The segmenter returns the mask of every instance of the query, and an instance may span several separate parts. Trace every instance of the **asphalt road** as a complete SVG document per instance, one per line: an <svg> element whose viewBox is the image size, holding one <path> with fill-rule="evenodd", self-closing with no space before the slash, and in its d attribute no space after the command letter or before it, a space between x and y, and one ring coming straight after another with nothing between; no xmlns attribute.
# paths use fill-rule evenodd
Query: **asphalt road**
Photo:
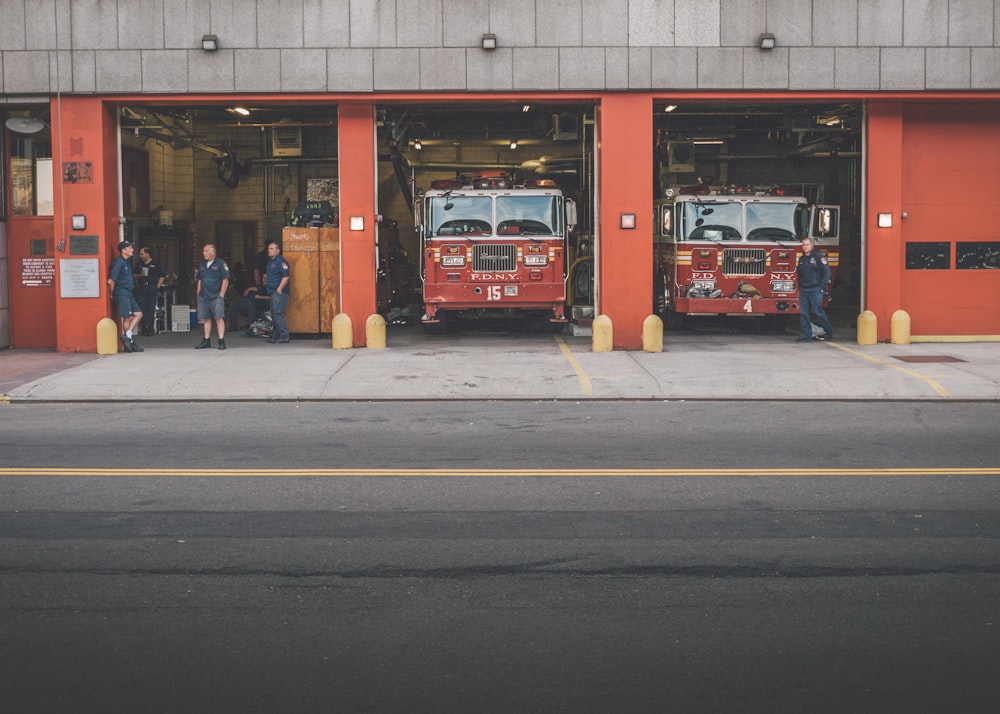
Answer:
<svg viewBox="0 0 1000 714"><path fill-rule="evenodd" d="M0 407L0 660L3 710L24 712L995 712L1000 690L995 673L1000 651L1000 472L996 405L943 403L433 403L387 404L8 405Z"/></svg>

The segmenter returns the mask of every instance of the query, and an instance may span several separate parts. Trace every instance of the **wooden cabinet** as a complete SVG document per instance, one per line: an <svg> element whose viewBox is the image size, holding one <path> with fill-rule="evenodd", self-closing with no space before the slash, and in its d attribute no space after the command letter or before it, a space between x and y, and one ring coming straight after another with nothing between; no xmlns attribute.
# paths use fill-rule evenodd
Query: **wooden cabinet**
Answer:
<svg viewBox="0 0 1000 714"><path fill-rule="evenodd" d="M340 228L295 228L289 227L282 230L282 252L288 262L291 276L290 283L290 297L287 312L288 329L292 333L328 333L332 331L332 320L339 310L340 300Z"/></svg>

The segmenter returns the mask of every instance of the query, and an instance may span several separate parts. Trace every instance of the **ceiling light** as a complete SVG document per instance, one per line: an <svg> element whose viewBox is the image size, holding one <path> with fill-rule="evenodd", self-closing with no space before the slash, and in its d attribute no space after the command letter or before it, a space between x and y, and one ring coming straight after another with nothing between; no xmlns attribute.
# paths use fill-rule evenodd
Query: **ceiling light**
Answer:
<svg viewBox="0 0 1000 714"><path fill-rule="evenodd" d="M531 106L526 104L522 106L522 112L525 113L529 112L531 108Z"/></svg>
<svg viewBox="0 0 1000 714"><path fill-rule="evenodd" d="M510 149L513 150L517 149L518 144L517 140L512 140L509 145Z"/></svg>
<svg viewBox="0 0 1000 714"><path fill-rule="evenodd" d="M232 109L233 112L239 115L244 116L249 116L251 112L248 108L237 106Z"/></svg>
<svg viewBox="0 0 1000 714"><path fill-rule="evenodd" d="M492 50L496 49L497 45L497 39L496 34L492 33L484 33L482 36L482 48L485 50Z"/></svg>
<svg viewBox="0 0 1000 714"><path fill-rule="evenodd" d="M5 126L11 131L22 134L33 134L39 132L46 126L45 122L40 119L32 117L10 117L5 122Z"/></svg>
<svg viewBox="0 0 1000 714"><path fill-rule="evenodd" d="M759 47L763 50L770 50L774 48L776 44L776 40L773 33L761 33L759 40Z"/></svg>
<svg viewBox="0 0 1000 714"><path fill-rule="evenodd" d="M218 39L216 35L212 34L207 34L202 37L201 41L203 51L212 52L216 51L219 47Z"/></svg>
<svg viewBox="0 0 1000 714"><path fill-rule="evenodd" d="M677 105L668 105L664 108L664 112L667 113L671 112L677 109Z"/></svg>
<svg viewBox="0 0 1000 714"><path fill-rule="evenodd" d="M415 150L420 151L422 148L422 144L420 140L418 139L419 140L415 140L413 146Z"/></svg>

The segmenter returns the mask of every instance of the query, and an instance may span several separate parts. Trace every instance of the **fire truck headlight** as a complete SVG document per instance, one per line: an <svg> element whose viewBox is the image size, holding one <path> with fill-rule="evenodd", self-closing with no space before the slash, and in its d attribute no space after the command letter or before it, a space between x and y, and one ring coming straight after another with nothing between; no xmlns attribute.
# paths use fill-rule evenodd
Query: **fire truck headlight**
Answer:
<svg viewBox="0 0 1000 714"><path fill-rule="evenodd" d="M543 254L541 255L525 255L523 258L524 265L529 266L544 266L548 264L548 256Z"/></svg>
<svg viewBox="0 0 1000 714"><path fill-rule="evenodd" d="M716 280L692 280L692 287L699 290L706 290L711 291L716 289Z"/></svg>
<svg viewBox="0 0 1000 714"><path fill-rule="evenodd" d="M464 267L466 263L466 257L463 255L443 255L441 258L441 265L445 267Z"/></svg>
<svg viewBox="0 0 1000 714"><path fill-rule="evenodd" d="M776 280L772 280L770 284L771 292L774 293L790 293L794 291L794 281Z"/></svg>

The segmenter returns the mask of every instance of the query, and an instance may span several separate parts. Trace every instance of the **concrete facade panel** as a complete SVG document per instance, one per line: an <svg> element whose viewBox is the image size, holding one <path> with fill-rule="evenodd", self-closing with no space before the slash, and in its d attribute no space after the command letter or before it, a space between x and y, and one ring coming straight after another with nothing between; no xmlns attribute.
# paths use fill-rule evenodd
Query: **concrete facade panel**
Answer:
<svg viewBox="0 0 1000 714"><path fill-rule="evenodd" d="M256 47L257 29L257 3L244 0L210 0L210 16L211 24L209 28L201 30L197 35L198 41L203 34L216 34L219 38L221 47L236 49Z"/></svg>
<svg viewBox="0 0 1000 714"><path fill-rule="evenodd" d="M534 47L538 44L549 45L547 39L543 37L536 44L535 9L535 0L491 0L489 10L489 31L497 35L498 46L521 47Z"/></svg>
<svg viewBox="0 0 1000 714"><path fill-rule="evenodd" d="M791 47L811 46L812 42L811 34L812 30L812 0L769 0L766 6L766 30L776 35L777 45ZM761 27L760 32L765 30Z"/></svg>
<svg viewBox="0 0 1000 714"><path fill-rule="evenodd" d="M513 88L513 69L512 62L513 50L509 48L500 48L489 53L478 48L465 49L467 73L466 81L468 90L509 90Z"/></svg>
<svg viewBox="0 0 1000 714"><path fill-rule="evenodd" d="M123 51L106 51L96 52L96 91L100 93L112 93L136 91L142 89L142 52L137 50L127 50Z"/></svg>
<svg viewBox="0 0 1000 714"><path fill-rule="evenodd" d="M994 0L952 0L949 4L948 31L948 45L953 46L973 47L978 46L990 46L994 44Z"/></svg>
<svg viewBox="0 0 1000 714"><path fill-rule="evenodd" d="M605 89L629 89L629 52L627 48L616 48L603 49L605 57Z"/></svg>
<svg viewBox="0 0 1000 714"><path fill-rule="evenodd" d="M874 90L879 88L879 49L857 49L835 48L835 89L842 90Z"/></svg>
<svg viewBox="0 0 1000 714"><path fill-rule="evenodd" d="M58 2L54 0L35 0L25 4L29 11L24 12L24 22L23 27L26 45L25 49L55 49L60 46L68 51L71 46L71 3ZM0 11L0 16L6 20L7 16L5 12Z"/></svg>
<svg viewBox="0 0 1000 714"><path fill-rule="evenodd" d="M743 58L744 50L740 48L698 48L697 53L697 67L698 87L731 88L741 88L744 82L743 71Z"/></svg>
<svg viewBox="0 0 1000 714"><path fill-rule="evenodd" d="M72 5L72 19L71 24L72 46L74 50L111 50L118 49L118 23L117 4L100 0L75 0Z"/></svg>
<svg viewBox="0 0 1000 714"><path fill-rule="evenodd" d="M536 34L539 44L544 44L565 47L581 46L582 42L582 0L549 0L549 2L536 2Z"/></svg>
<svg viewBox="0 0 1000 714"><path fill-rule="evenodd" d="M302 0L284 0L280 3L260 3L257 8L257 17L256 48L278 48L282 49L297 48L302 48L304 44L303 28L304 24L303 5Z"/></svg>
<svg viewBox="0 0 1000 714"><path fill-rule="evenodd" d="M24 4L24 0L0 0L0 16L4 19L0 26L0 47L6 50L15 51L27 49L26 17Z"/></svg>
<svg viewBox="0 0 1000 714"><path fill-rule="evenodd" d="M623 11L623 3L619 0L587 0L586 4L583 9L582 28L582 45L587 46L625 46L629 44L629 25L627 13Z"/></svg>
<svg viewBox="0 0 1000 714"><path fill-rule="evenodd" d="M96 62L96 52L92 51L81 51L72 53L72 79L73 87L72 92L91 93L97 91Z"/></svg>
<svg viewBox="0 0 1000 714"><path fill-rule="evenodd" d="M183 49L200 48L200 40L203 35L211 33L210 27L211 17L209 4L192 2L188 0L163 0L163 15L165 19L163 29L165 49Z"/></svg>
<svg viewBox="0 0 1000 714"><path fill-rule="evenodd" d="M789 49L779 47L766 52L756 48L749 48L743 51L743 72L744 84L745 88L770 89L789 89Z"/></svg>
<svg viewBox="0 0 1000 714"><path fill-rule="evenodd" d="M162 0L132 0L132 2L118 4L118 45L120 49L158 49L164 47L164 6Z"/></svg>
<svg viewBox="0 0 1000 714"><path fill-rule="evenodd" d="M817 46L852 46L858 44L858 0L827 0L813 4L812 32L812 45Z"/></svg>
<svg viewBox="0 0 1000 714"><path fill-rule="evenodd" d="M881 51L880 62L880 88L886 90L912 90L923 89L925 84L925 50L921 48L887 48Z"/></svg>
<svg viewBox="0 0 1000 714"><path fill-rule="evenodd" d="M543 89L551 86L553 79L553 75L558 75L559 61L559 50L552 48L539 49L529 48L513 49L512 59L513 77L513 89Z"/></svg>
<svg viewBox="0 0 1000 714"><path fill-rule="evenodd" d="M835 50L831 48L790 48L789 53L789 90L821 90L835 88Z"/></svg>
<svg viewBox="0 0 1000 714"><path fill-rule="evenodd" d="M862 47L883 46L901 46L903 42L903 0L878 0L878 2L860 2L858 8L858 45Z"/></svg>
<svg viewBox="0 0 1000 714"><path fill-rule="evenodd" d="M605 69L605 50L601 48L564 48L559 51L559 80L561 89L571 90L576 89L604 89L606 84Z"/></svg>
<svg viewBox="0 0 1000 714"><path fill-rule="evenodd" d="M633 89L649 89L652 85L652 48L628 48L628 77L629 87Z"/></svg>
<svg viewBox="0 0 1000 714"><path fill-rule="evenodd" d="M379 91L402 90L414 90L419 87L420 77L420 52L416 49L379 49L374 51L374 90Z"/></svg>
<svg viewBox="0 0 1000 714"><path fill-rule="evenodd" d="M373 51L369 49L332 49L327 51L327 63L328 91L369 91L373 89L374 78Z"/></svg>
<svg viewBox="0 0 1000 714"><path fill-rule="evenodd" d="M277 91L281 89L281 56L279 50L234 50L236 91L262 91L266 92Z"/></svg>
<svg viewBox="0 0 1000 714"><path fill-rule="evenodd" d="M396 27L396 0L351 0L350 7L351 47L367 47L390 48L397 46Z"/></svg>
<svg viewBox="0 0 1000 714"><path fill-rule="evenodd" d="M445 47L481 47L481 38L482 34L494 31L489 27L489 0L442 0L443 16L442 23L443 43Z"/></svg>
<svg viewBox="0 0 1000 714"><path fill-rule="evenodd" d="M948 46L948 0L906 0L903 27L903 44L908 47L921 46Z"/></svg>
<svg viewBox="0 0 1000 714"><path fill-rule="evenodd" d="M437 48L442 47L443 37L441 6L436 3L432 4L415 0L396 0L397 10L396 16L397 28L397 45L402 46Z"/></svg>
<svg viewBox="0 0 1000 714"><path fill-rule="evenodd" d="M49 52L43 51L4 52L4 87L6 92L14 94L19 93L27 94L36 91L40 87L44 87L43 91L48 91L50 80Z"/></svg>
<svg viewBox="0 0 1000 714"><path fill-rule="evenodd" d="M720 9L720 34L722 46L752 46L756 44L761 33L765 31L761 19L765 17L766 0L721 0Z"/></svg>
<svg viewBox="0 0 1000 714"><path fill-rule="evenodd" d="M229 92L235 90L234 50L221 50L210 54L198 49L187 51L188 59L188 84L190 92Z"/></svg>
<svg viewBox="0 0 1000 714"><path fill-rule="evenodd" d="M971 50L967 48L928 48L926 52L926 89L971 88Z"/></svg>
<svg viewBox="0 0 1000 714"><path fill-rule="evenodd" d="M675 18L674 22L675 46L717 47L721 45L720 8L720 0L675 0Z"/></svg>
<svg viewBox="0 0 1000 714"><path fill-rule="evenodd" d="M678 44L675 39L674 14L675 1L669 0L630 0L627 7L628 25L628 44L633 47L642 46L673 46ZM683 44L689 46L695 43L687 41Z"/></svg>
<svg viewBox="0 0 1000 714"><path fill-rule="evenodd" d="M188 65L187 61L188 51L182 50L141 51L142 61L142 86L144 92L183 92L188 91Z"/></svg>
<svg viewBox="0 0 1000 714"><path fill-rule="evenodd" d="M325 90L327 86L326 65L326 51L321 49L284 49L280 51L281 77L280 81L282 91L303 92L313 92Z"/></svg>
<svg viewBox="0 0 1000 714"><path fill-rule="evenodd" d="M328 0L304 0L303 5L304 20L303 29L303 43L306 48L345 48L350 46L350 21L349 4L343 0L332 2Z"/></svg>
<svg viewBox="0 0 1000 714"><path fill-rule="evenodd" d="M983 49L972 48L971 53L971 83L972 89L996 89L1000 75L1000 49L995 48Z"/></svg>
<svg viewBox="0 0 1000 714"><path fill-rule="evenodd" d="M653 47L651 57L651 80L653 89L689 89L698 87L698 50L694 48L659 48Z"/></svg>
<svg viewBox="0 0 1000 714"><path fill-rule="evenodd" d="M419 50L420 83L419 88L423 90L466 90L466 76L464 71L455 71L464 69L466 50L459 48L427 48Z"/></svg>

